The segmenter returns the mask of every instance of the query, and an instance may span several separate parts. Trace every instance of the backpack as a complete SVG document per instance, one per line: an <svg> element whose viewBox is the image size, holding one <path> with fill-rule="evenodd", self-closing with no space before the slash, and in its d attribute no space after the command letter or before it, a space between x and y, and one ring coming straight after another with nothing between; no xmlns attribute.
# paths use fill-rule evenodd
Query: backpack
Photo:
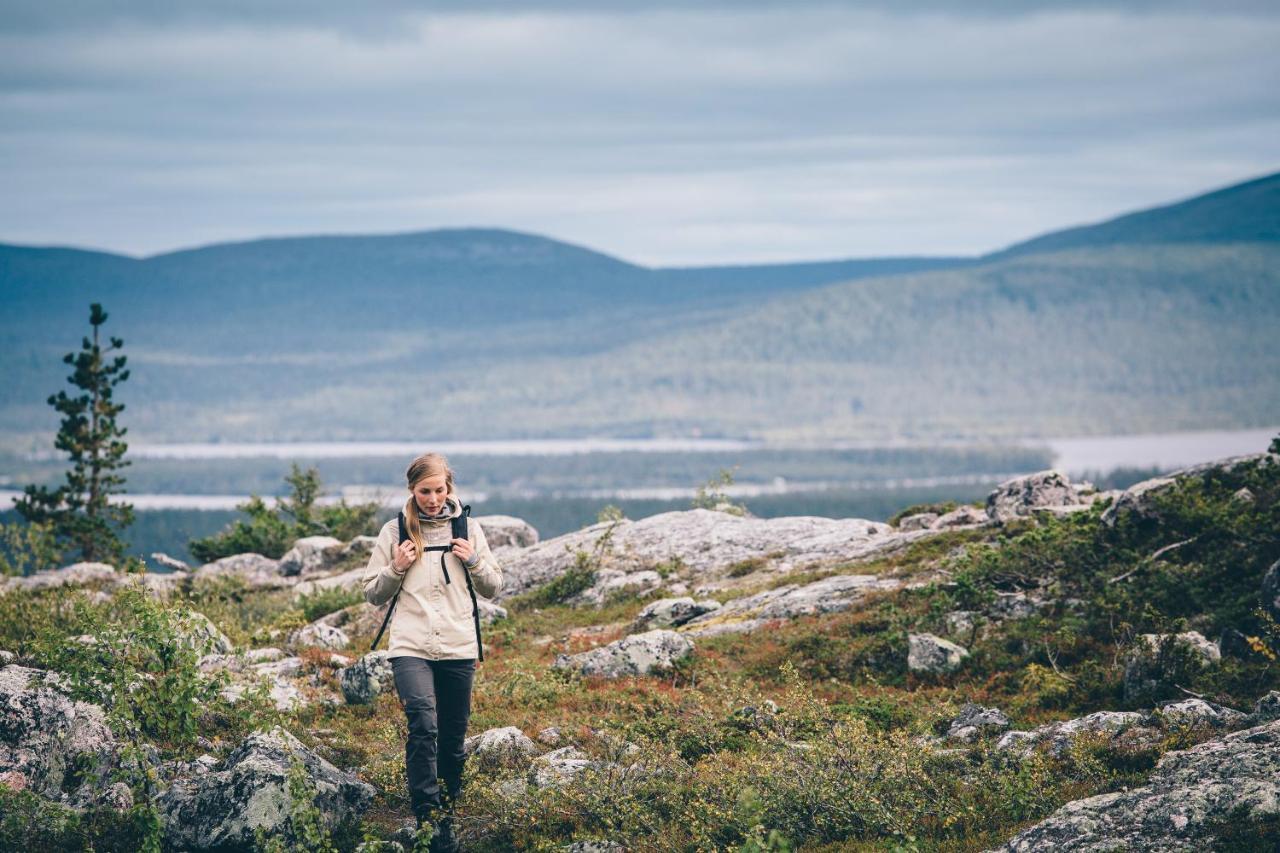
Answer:
<svg viewBox="0 0 1280 853"><path fill-rule="evenodd" d="M471 576L464 566L464 574L473 607L472 613L477 642L478 656L479 661L484 660L481 636L478 603ZM471 509L470 505L464 505L460 514L451 519L451 538L469 538L468 519ZM403 578L399 587L392 598L381 626L370 647L371 652L376 648L390 622L403 586ZM440 565L448 585L451 581L443 556L452 549L452 544L425 547L423 552L434 551L440 552ZM407 529L405 514L402 510L398 516L399 539L398 544L410 538Z"/></svg>

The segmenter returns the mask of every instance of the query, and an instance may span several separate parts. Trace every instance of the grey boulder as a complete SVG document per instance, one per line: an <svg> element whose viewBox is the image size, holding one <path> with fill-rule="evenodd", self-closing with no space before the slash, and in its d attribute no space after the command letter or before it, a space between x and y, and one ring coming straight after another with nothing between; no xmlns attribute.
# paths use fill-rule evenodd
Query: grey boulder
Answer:
<svg viewBox="0 0 1280 853"><path fill-rule="evenodd" d="M1075 506L1082 504L1082 498L1065 474L1050 470L1009 480L999 485L988 497L986 507L987 515L991 520L1002 523L1016 518L1031 516L1036 508Z"/></svg>
<svg viewBox="0 0 1280 853"><path fill-rule="evenodd" d="M552 664L554 668L573 671L585 676L599 676L609 678L628 676L644 676L669 667L694 651L693 641L680 634L667 629L656 629L640 634L633 634L602 647L573 655L560 654Z"/></svg>
<svg viewBox="0 0 1280 853"><path fill-rule="evenodd" d="M370 704L382 693L394 689L394 675L388 651L375 651L364 655L352 666L339 670L338 675L344 697L349 704Z"/></svg>
<svg viewBox="0 0 1280 853"><path fill-rule="evenodd" d="M0 669L0 774L10 787L25 788L43 796L75 806L99 803L109 789L108 775L118 764L118 745L101 706L71 699L58 685L58 678L45 671L11 664ZM88 774L81 773L84 767L92 768Z"/></svg>
<svg viewBox="0 0 1280 853"><path fill-rule="evenodd" d="M696 600L690 596L672 598L666 598L651 602L643 608L634 620L633 629L639 631L655 628L674 628L684 624L699 616L720 609L721 603L712 599Z"/></svg>
<svg viewBox="0 0 1280 853"><path fill-rule="evenodd" d="M941 674L955 671L969 654L967 650L956 644L928 633L908 635L908 655L907 664L910 671L929 674Z"/></svg>
<svg viewBox="0 0 1280 853"><path fill-rule="evenodd" d="M1026 853L1045 850L1097 851L1201 851L1215 848L1217 831L1230 824L1247 828L1251 823L1274 819L1280 812L1280 720L1164 755L1144 785L1130 790L1104 794L1068 803L1044 821L1024 831L999 848L1000 853Z"/></svg>
<svg viewBox="0 0 1280 853"><path fill-rule="evenodd" d="M319 811L323 825L330 829L358 818L374 797L375 788L340 770L304 746L288 731L279 727L251 735L221 763L200 776L176 780L154 800L164 826L166 842L172 847L187 850L251 849L258 830L270 837L288 837L294 806L289 793L288 778L292 763L301 763L313 795L308 803Z"/></svg>

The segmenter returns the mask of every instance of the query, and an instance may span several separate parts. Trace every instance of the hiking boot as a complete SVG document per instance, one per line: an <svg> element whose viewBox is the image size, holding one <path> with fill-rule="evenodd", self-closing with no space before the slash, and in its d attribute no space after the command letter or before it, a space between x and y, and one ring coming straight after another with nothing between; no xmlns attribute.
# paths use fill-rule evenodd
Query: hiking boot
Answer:
<svg viewBox="0 0 1280 853"><path fill-rule="evenodd" d="M445 814L436 825L436 832L431 840L429 848L430 853L458 853L460 847L454 831L453 818L451 814Z"/></svg>

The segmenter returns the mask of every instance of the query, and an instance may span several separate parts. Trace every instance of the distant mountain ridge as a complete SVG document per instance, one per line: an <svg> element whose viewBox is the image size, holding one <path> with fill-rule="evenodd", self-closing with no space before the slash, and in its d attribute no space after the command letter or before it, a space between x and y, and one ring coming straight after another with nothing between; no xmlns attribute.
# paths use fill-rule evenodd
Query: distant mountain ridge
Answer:
<svg viewBox="0 0 1280 853"><path fill-rule="evenodd" d="M55 426L43 399L62 384L60 356L79 340L89 301L104 302L135 368L126 394L135 434L155 438L405 437L429 429L441 437L505 437L590 434L846 435L906 428L938 434L1079 430L1122 432L1158 418L1162 399L1181 426L1256 426L1280 420L1279 356L1271 319L1280 323L1280 173L1174 204L1035 238L982 258L910 257L722 267L647 268L569 243L502 229L449 229L393 235L289 237L220 244L138 258L74 249L0 245L0 346L4 346L7 380L0 388L0 439ZM1083 363L1064 339L1060 356L1020 353L1070 329L1091 351ZM1055 398L1086 409L1107 400L1097 414L1067 416L1027 409ZM405 422L369 417L403 395ZM1149 324L1153 316L1178 325L1178 341Z"/></svg>
<svg viewBox="0 0 1280 853"><path fill-rule="evenodd" d="M1204 194L1176 203L1128 214L1097 224L1060 230L1015 244L1001 251L984 256L983 260L1080 248L1121 245L1215 242L1280 242L1280 171Z"/></svg>

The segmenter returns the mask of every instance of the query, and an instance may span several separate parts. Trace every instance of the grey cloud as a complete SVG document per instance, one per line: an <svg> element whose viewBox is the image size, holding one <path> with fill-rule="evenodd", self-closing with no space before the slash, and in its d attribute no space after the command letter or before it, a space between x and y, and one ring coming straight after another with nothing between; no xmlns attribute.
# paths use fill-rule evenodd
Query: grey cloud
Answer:
<svg viewBox="0 0 1280 853"><path fill-rule="evenodd" d="M12 200L0 209L0 239L154 250L227 238L315 231L377 231L451 225L506 225L572 239L641 261L681 263L877 254L979 252L1046 229L1166 200L1275 168L1270 140L1277 137L1280 19L1212 14L1133 14L1057 5L1052 13L1000 17L903 15L817 4L728 14L723 6L686 12L675 3L624 16L564 13L572 4L546 4L540 14L420 14L408 3L386 5L400 15L382 37L356 38L323 26L325 3L307 24L264 30L219 8L219 26L186 19L182 26L87 29L0 34L0 176ZM286 23L298 5L261 4Z"/></svg>

